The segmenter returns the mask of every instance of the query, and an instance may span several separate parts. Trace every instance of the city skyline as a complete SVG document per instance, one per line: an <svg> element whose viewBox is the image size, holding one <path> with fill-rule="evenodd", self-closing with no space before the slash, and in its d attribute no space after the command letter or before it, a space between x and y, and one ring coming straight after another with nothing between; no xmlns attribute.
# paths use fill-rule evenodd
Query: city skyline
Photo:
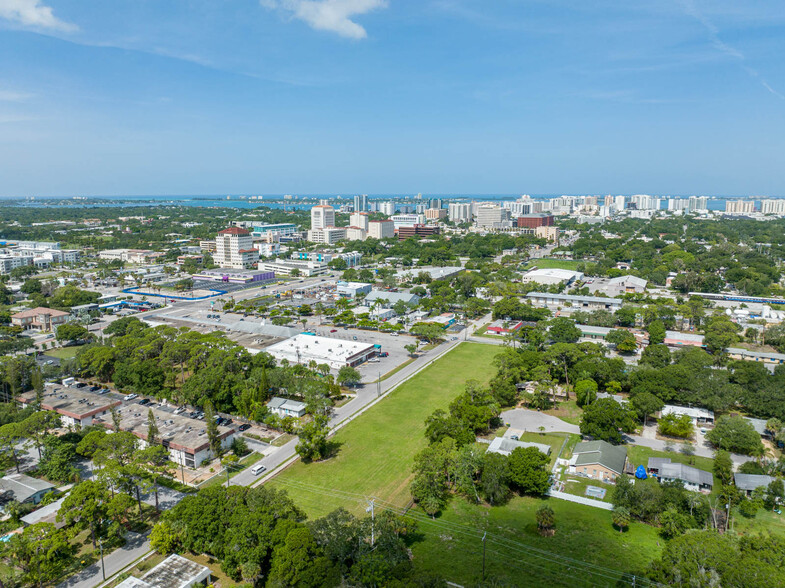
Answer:
<svg viewBox="0 0 785 588"><path fill-rule="evenodd" d="M785 7L772 1L739 7L732 3L679 2L620 7L612 3L486 3L452 0L416 3L392 0L273 0L236 2L229 8L205 2L166 6L126 2L73 4L59 0L0 0L0 51L10 58L0 61L0 197L151 194L334 193L467 193L514 194L522 189L535 194L660 194L785 195L785 166L781 166L785 120L783 65Z"/></svg>

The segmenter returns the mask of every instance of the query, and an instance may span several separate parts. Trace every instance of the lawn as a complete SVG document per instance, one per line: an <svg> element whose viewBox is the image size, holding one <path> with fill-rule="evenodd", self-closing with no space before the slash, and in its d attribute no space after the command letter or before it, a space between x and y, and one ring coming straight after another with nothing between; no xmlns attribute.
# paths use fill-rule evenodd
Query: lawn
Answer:
<svg viewBox="0 0 785 588"><path fill-rule="evenodd" d="M64 347L53 349L45 350L44 355L60 359L69 359L75 357L81 346L72 346L68 347Z"/></svg>
<svg viewBox="0 0 785 588"><path fill-rule="evenodd" d="M655 527L633 522L625 533L620 533L612 527L610 512L561 500L515 497L508 504L498 507L476 506L460 498L454 498L442 516L433 521L417 511L412 511L412 516L417 518L423 540L412 545L415 566L462 585L476 585L480 580L482 565L482 535L487 531L486 550L486 586L614 586L623 572L641 574L651 560L659 556L659 538ZM555 511L556 533L551 537L542 537L537 533L535 511L546 502Z"/></svg>
<svg viewBox="0 0 785 588"><path fill-rule="evenodd" d="M559 402L555 407L543 412L546 414L554 416L574 425L579 425L582 418L583 411L577 404L576 400L570 398L570 400Z"/></svg>
<svg viewBox="0 0 785 588"><path fill-rule="evenodd" d="M292 497L312 518L322 516L341 506L359 514L366 507L364 498L374 496L395 506L404 507L411 501L409 490L414 455L426 445L424 420L437 408L445 408L463 389L466 381L473 378L487 383L495 371L491 361L498 351L495 347L481 344L462 343L403 384L360 417L343 427L332 439L339 444L337 456L324 462L309 464L297 462L268 483L280 488L286 488Z"/></svg>
<svg viewBox="0 0 785 588"><path fill-rule="evenodd" d="M568 435L565 433L549 433L525 432L519 436L519 441L526 442L539 443L551 446L550 461L548 468L552 468Z"/></svg>
<svg viewBox="0 0 785 588"><path fill-rule="evenodd" d="M785 514L779 515L771 511L760 509L754 518L749 519L739 514L738 509L734 509L732 516L732 524L733 530L742 533L758 533L760 534L768 532L782 536L785 536Z"/></svg>
<svg viewBox="0 0 785 588"><path fill-rule="evenodd" d="M551 268L571 270L576 270L580 262L572 260L546 259L537 259L527 263L526 269L529 269L533 267L544 268Z"/></svg>

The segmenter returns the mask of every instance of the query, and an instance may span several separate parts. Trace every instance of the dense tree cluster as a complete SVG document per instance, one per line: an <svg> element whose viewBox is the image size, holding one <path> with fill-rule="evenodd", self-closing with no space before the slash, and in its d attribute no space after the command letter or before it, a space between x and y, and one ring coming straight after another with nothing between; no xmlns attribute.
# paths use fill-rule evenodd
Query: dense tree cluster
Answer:
<svg viewBox="0 0 785 588"><path fill-rule="evenodd" d="M222 569L234 580L248 582L255 585L312 587L337 586L345 582L351 585L380 586L410 578L412 570L407 544L414 538L416 527L414 523L384 510L374 516L373 528L370 518L358 519L341 508L323 518L307 523L303 513L284 492L264 486L255 488L215 486L201 490L198 494L187 497L164 515L151 534L151 542L154 548L164 553L185 551L197 554L208 554L220 561Z"/></svg>

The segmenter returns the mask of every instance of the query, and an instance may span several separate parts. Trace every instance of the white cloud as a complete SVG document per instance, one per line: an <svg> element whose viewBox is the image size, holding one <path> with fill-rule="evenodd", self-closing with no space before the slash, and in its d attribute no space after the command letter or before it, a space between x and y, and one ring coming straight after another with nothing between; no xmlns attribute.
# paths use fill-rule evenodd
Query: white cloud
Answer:
<svg viewBox="0 0 785 588"><path fill-rule="evenodd" d="M365 14L373 10L386 7L388 0L260 0L261 5L267 8L281 10L304 22L314 29L332 32L344 37L354 39L362 39L367 37L366 29L353 20L354 17Z"/></svg>
<svg viewBox="0 0 785 588"><path fill-rule="evenodd" d="M78 29L75 25L63 21L54 16L52 8L41 3L41 0L0 0L0 19L4 19L27 27L45 29L64 31L73 31Z"/></svg>

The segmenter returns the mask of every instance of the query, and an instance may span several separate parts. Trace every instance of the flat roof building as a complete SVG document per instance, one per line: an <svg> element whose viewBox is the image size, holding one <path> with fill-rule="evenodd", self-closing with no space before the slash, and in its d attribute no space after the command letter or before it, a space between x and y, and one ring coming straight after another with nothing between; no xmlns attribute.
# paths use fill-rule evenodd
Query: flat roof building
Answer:
<svg viewBox="0 0 785 588"><path fill-rule="evenodd" d="M210 449L205 422L154 408L137 404L128 404L116 410L120 417L120 429L131 433L140 439L142 446L147 447L148 419L148 412L152 410L159 432L160 443L169 450L171 459L177 464L193 468L214 457ZM218 434L223 448L228 448L233 441L234 429L218 425ZM103 416L96 423L114 431L114 425L111 416Z"/></svg>
<svg viewBox="0 0 785 588"><path fill-rule="evenodd" d="M122 402L106 396L96 394L67 386L46 385L41 405L42 409L55 412L60 415L64 426L86 427L93 424L93 420L111 411L113 407L119 406ZM26 405L33 404L35 400L35 391L30 391L20 395L17 400Z"/></svg>
<svg viewBox="0 0 785 588"><path fill-rule="evenodd" d="M665 405L660 413L660 417L670 414L673 414L678 416L685 415L689 416L694 424L709 424L714 423L714 415L713 411L707 409L696 407L687 407L672 405Z"/></svg>
<svg viewBox="0 0 785 588"><path fill-rule="evenodd" d="M341 296L353 298L360 294L364 294L366 295L370 293L372 289L372 284L357 282L350 282L338 281L336 289L336 293Z"/></svg>
<svg viewBox="0 0 785 588"><path fill-rule="evenodd" d="M568 306L577 309L605 310L614 311L622 307L622 299L596 297L594 296L583 296L563 294L555 294L540 292L530 292L526 294L526 298L534 304L542 306L559 306L563 307Z"/></svg>
<svg viewBox="0 0 785 588"><path fill-rule="evenodd" d="M211 580L211 572L209 568L177 554L173 554L153 568L140 579L133 576L128 577L115 588L191 588L197 585L205 585Z"/></svg>
<svg viewBox="0 0 785 588"><path fill-rule="evenodd" d="M339 369L345 366L356 366L373 356L378 350L373 344L304 334L300 334L291 338L268 347L265 351L279 360L286 360L291 364L301 364L306 365L313 361L319 364L327 364L333 369Z"/></svg>
<svg viewBox="0 0 785 588"><path fill-rule="evenodd" d="M572 284L583 279L584 275L582 272L556 268L535 268L522 275L522 283L531 283L531 282L548 285Z"/></svg>
<svg viewBox="0 0 785 588"><path fill-rule="evenodd" d="M275 273L271 271L248 269L249 270L225 268L217 268L215 269L206 269L193 276L194 279L199 279L225 283L232 283L243 284L270 281L275 279Z"/></svg>

